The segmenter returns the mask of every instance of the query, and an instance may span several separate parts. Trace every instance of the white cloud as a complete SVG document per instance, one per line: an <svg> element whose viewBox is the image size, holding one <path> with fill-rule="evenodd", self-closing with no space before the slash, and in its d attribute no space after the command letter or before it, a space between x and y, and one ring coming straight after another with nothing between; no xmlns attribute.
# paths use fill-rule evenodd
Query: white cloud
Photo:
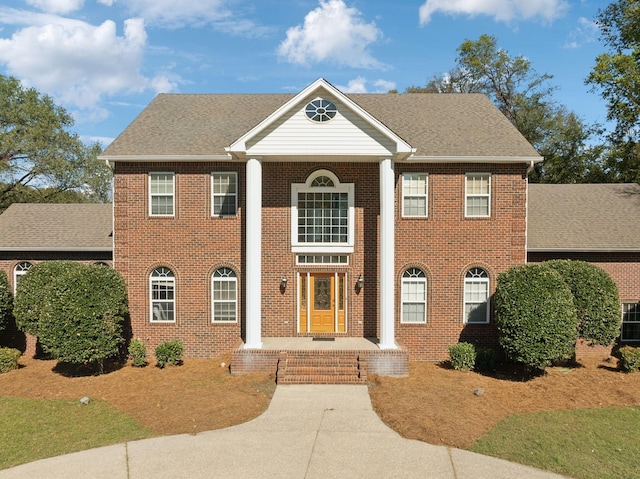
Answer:
<svg viewBox="0 0 640 479"><path fill-rule="evenodd" d="M287 37L278 47L278 56L291 63L305 65L316 62L328 62L351 67L374 68L385 68L382 64L371 55L368 49L370 45L383 37L382 32L376 27L375 22L367 23L362 19L360 11L355 8L348 8L343 0L319 0L320 6L306 15L303 25L290 28L287 32Z"/></svg>
<svg viewBox="0 0 640 479"><path fill-rule="evenodd" d="M595 42L598 38L599 33L599 29L596 23L584 17L580 17L578 20L578 26L570 33L567 41L564 46L567 48L572 49L579 48L586 44Z"/></svg>
<svg viewBox="0 0 640 479"><path fill-rule="evenodd" d="M115 22L108 20L97 26L81 21L41 14L31 14L0 8L0 21L7 23L9 18L17 25L29 25L18 30L9 38L0 38L0 62L6 65L8 73L19 78L28 86L32 86L66 104L76 108L94 110L86 114L99 118L107 113L98 106L103 96L126 92L140 92L148 89L156 91L170 91L176 88L176 82L165 73L152 78L145 77L140 71L147 38L144 23L141 19L125 20L123 36L117 36Z"/></svg>
<svg viewBox="0 0 640 479"><path fill-rule="evenodd" d="M420 24L425 25L430 21L433 14L439 12L452 15L460 14L473 16L478 15L492 16L496 21L509 23L518 20L538 19L546 23L550 22L563 15L569 6L568 0L427 0L419 9Z"/></svg>
<svg viewBox="0 0 640 479"><path fill-rule="evenodd" d="M180 28L185 26L196 27L223 21L229 21L233 15L224 5L226 0L185 0L181 1L171 0L98 0L107 5L112 5L120 2L132 15L143 18L147 24L169 28Z"/></svg>
<svg viewBox="0 0 640 479"><path fill-rule="evenodd" d="M47 13L61 14L65 14L82 9L85 0L26 0L26 3Z"/></svg>
<svg viewBox="0 0 640 479"><path fill-rule="evenodd" d="M396 88L396 83L394 82L380 79L373 82L374 90L369 90L367 87L368 80L365 78L360 76L350 80L346 86L336 86L342 93L387 93L388 91Z"/></svg>

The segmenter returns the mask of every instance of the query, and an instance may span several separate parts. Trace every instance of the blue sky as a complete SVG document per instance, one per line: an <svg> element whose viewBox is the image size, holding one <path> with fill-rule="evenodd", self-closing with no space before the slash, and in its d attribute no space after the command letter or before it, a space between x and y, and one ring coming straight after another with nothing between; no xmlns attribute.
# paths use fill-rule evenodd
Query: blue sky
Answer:
<svg viewBox="0 0 640 479"><path fill-rule="evenodd" d="M589 122L605 122L606 109L598 93L590 93L584 82L598 54L604 51L594 20L598 10L607 7L608 0L165 0L5 0L0 7L0 73L15 77L49 95L76 117L75 131L86 140L98 139L106 147L158 93L296 93L321 76L345 92L382 92L425 84L430 79L455 67L456 48L466 39L476 40L483 33L498 37L498 45L510 54L527 56L536 72L554 75L551 84L556 86L555 99Z"/></svg>

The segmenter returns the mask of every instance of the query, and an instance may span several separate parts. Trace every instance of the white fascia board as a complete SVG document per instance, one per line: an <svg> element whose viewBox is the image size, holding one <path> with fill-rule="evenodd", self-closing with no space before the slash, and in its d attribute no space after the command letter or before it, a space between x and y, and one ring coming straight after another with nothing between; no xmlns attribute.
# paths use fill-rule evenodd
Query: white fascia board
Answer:
<svg viewBox="0 0 640 479"><path fill-rule="evenodd" d="M601 248L593 247L563 248L559 247L555 248L551 247L529 247L526 252L535 253L633 253L640 252L640 247L631 247L627 248L621 247Z"/></svg>
<svg viewBox="0 0 640 479"><path fill-rule="evenodd" d="M165 162L186 161L190 162L205 161L229 161L233 159L232 155L227 154L223 155L117 155L109 156L101 155L97 157L97 159L111 163L120 161L133 162Z"/></svg>
<svg viewBox="0 0 640 479"><path fill-rule="evenodd" d="M31 248L29 247L21 246L19 247L0 247L0 251L13 252L84 252L112 252L114 247L35 247Z"/></svg>
<svg viewBox="0 0 640 479"><path fill-rule="evenodd" d="M542 162L544 158L540 157L506 156L410 156L405 161L408 163L525 163L529 164Z"/></svg>
<svg viewBox="0 0 640 479"><path fill-rule="evenodd" d="M275 121L306 97L318 90L322 88L339 99L367 122L381 133L393 140L396 144L396 154L403 154L403 156L408 156L414 153L415 149L392 131L351 100L343 93L323 78L319 78L275 111L256 126L229 146L225 150L234 155L242 156L246 151L246 142Z"/></svg>

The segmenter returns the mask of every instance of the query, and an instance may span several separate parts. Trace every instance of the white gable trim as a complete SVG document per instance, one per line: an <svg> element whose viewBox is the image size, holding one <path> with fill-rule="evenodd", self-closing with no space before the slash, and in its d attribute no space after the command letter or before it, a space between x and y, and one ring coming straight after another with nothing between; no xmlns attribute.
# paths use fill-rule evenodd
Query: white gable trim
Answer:
<svg viewBox="0 0 640 479"><path fill-rule="evenodd" d="M289 101L276 110L256 126L225 149L229 153L235 157L242 158L246 157L247 147L247 143L253 138L271 125L307 97L323 89L340 100L353 112L359 116L366 122L395 144L396 150L393 156L397 159L403 159L408 157L413 154L416 150L410 145L383 124L376 119L328 82L322 78L314 82Z"/></svg>

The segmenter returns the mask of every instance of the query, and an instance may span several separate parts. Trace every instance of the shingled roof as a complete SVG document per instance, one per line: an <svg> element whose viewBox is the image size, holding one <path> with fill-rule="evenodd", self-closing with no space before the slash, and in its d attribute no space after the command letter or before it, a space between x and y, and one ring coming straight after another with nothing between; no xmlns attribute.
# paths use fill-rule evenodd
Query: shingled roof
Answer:
<svg viewBox="0 0 640 479"><path fill-rule="evenodd" d="M528 252L541 251L640 251L640 184L583 184L567 185L545 184L530 184L529 188L528 207Z"/></svg>
<svg viewBox="0 0 640 479"><path fill-rule="evenodd" d="M540 158L536 151L485 95L476 94L352 94L347 97L416 149L415 158L487 157L504 158ZM121 157L150 156L226 155L225 149L296 95L286 94L159 94L104 152L101 158L114 159Z"/></svg>
<svg viewBox="0 0 640 479"><path fill-rule="evenodd" d="M0 250L5 251L112 251L112 204L24 204L14 203L0 215Z"/></svg>

